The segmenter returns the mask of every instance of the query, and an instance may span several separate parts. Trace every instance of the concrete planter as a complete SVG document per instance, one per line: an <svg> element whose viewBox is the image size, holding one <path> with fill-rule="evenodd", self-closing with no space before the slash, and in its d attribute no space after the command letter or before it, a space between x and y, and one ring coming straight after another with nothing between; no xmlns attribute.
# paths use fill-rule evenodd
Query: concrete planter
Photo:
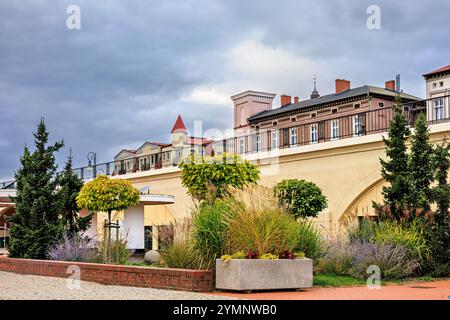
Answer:
<svg viewBox="0 0 450 320"><path fill-rule="evenodd" d="M287 289L309 288L313 286L313 268L312 259L281 259L275 260L253 259L233 259L227 262L219 259L216 260L216 288L220 289L241 291L260 290Z"/></svg>

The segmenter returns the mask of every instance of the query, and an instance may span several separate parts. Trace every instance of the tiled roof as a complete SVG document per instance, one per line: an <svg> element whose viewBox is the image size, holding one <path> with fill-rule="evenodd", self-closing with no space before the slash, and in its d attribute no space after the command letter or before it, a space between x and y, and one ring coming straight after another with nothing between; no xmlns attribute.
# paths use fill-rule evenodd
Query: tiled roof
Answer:
<svg viewBox="0 0 450 320"><path fill-rule="evenodd" d="M443 67L428 73L423 75L425 77L426 77L440 73L448 71L450 71L450 65L446 65L448 66Z"/></svg>
<svg viewBox="0 0 450 320"><path fill-rule="evenodd" d="M264 111L253 116L247 120L251 123L269 117L277 116L294 111L308 108L317 107L330 103L360 96L380 95L395 98L397 92L383 88L365 85L363 86L347 90L343 92L330 94L316 98L302 101L279 108ZM422 99L405 93L400 93L401 98L405 100L415 101L419 101Z"/></svg>

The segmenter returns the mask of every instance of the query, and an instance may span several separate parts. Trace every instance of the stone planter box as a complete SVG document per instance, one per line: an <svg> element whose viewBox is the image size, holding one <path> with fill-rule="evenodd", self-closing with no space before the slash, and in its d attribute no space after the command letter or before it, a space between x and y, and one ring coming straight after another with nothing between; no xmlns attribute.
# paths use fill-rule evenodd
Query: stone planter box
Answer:
<svg viewBox="0 0 450 320"><path fill-rule="evenodd" d="M216 260L216 288L218 289L242 291L284 289L292 289L309 288L313 286L313 264L311 259L280 259L276 260L254 259L233 259L227 262L219 259Z"/></svg>

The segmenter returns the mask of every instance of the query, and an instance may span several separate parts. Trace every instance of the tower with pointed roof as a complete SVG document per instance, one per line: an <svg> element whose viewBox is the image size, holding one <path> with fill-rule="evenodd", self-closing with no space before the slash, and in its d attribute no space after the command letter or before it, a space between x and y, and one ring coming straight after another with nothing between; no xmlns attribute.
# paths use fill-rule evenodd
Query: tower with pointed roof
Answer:
<svg viewBox="0 0 450 320"><path fill-rule="evenodd" d="M171 132L172 138L172 145L175 147L182 147L187 140L188 138L188 132L183 121L181 117L181 115L179 115L175 123Z"/></svg>
<svg viewBox="0 0 450 320"><path fill-rule="evenodd" d="M314 88L310 97L312 98L310 99L315 99L320 97L320 95L318 91L317 92L316 83L316 77L314 74Z"/></svg>

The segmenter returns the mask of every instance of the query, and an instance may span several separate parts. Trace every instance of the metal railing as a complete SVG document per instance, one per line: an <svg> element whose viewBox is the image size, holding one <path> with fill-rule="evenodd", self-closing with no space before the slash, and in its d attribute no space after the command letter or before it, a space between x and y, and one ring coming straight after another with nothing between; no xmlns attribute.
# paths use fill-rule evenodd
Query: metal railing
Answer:
<svg viewBox="0 0 450 320"><path fill-rule="evenodd" d="M215 141L212 149L214 154L229 153L247 154L285 148L289 148L325 142L357 137L386 132L394 115L393 107L380 107L380 108L343 115L336 114L336 118L331 116L325 120L309 118L299 125L286 126L278 129L256 130L251 134ZM80 167L73 170L79 177L85 180L89 180L100 174L112 176L157 170L164 168L177 166L180 159L193 153L200 145L193 146L139 156L135 156L89 166ZM413 126L419 113L425 113L431 110L433 114L428 116L428 123L433 124L450 121L450 94L442 97L402 104L410 126ZM206 155L206 151L203 145L200 153Z"/></svg>
<svg viewBox="0 0 450 320"><path fill-rule="evenodd" d="M193 145L188 147L178 148L174 150L160 152L156 152L139 156L117 159L113 161L83 167L75 168L74 171L81 179L88 180L94 178L98 175L101 174L113 176L157 170L159 169L178 166L179 160L192 154L205 155L206 151L204 145Z"/></svg>

